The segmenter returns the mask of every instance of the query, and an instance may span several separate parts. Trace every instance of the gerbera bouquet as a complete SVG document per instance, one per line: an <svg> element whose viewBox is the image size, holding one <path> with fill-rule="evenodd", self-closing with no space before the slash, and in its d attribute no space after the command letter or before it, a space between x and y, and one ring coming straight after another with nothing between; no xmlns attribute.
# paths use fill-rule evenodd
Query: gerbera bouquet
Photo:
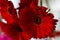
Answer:
<svg viewBox="0 0 60 40"><path fill-rule="evenodd" d="M48 13L49 12L49 10L47 11L48 8L44 7L44 6L42 6L42 4L41 4L41 6L38 6L38 0L20 0L21 1L21 3L19 3L20 7L19 8L17 8L19 10L18 15L17 15L16 9L14 7L13 3L11 1L8 1L8 0L2 0L0 1L0 14L1 14L2 19L5 19L7 21L7 23L4 23L4 22L0 21L0 26L3 32L8 35L9 37L12 38L12 40L28 40L31 39L33 36L34 38L46 38L46 37L53 37L56 36L58 34L60 35L60 33L59 32L54 32L54 30L55 30L56 26L55 25L56 25L56 23L58 21L57 19L54 19L54 15L52 13ZM18 17L19 14L19 17ZM42 2L41 3L42 3Z"/></svg>

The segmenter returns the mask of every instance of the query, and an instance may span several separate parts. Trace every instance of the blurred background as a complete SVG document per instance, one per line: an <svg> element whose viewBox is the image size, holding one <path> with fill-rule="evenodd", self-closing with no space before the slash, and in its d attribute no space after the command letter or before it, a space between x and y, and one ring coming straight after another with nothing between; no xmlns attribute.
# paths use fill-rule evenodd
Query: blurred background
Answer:
<svg viewBox="0 0 60 40"><path fill-rule="evenodd" d="M50 12L54 14L55 18L54 16L54 19L58 19L59 20L56 26L56 30L54 31L60 31L60 0L43 0L43 6L47 7L52 10ZM50 37L42 39L36 38L38 39L32 38L30 39L33 40L60 40L60 36L53 38L48 38ZM17 0L10 0L8 1L12 1L16 9L17 8L19 7L18 3L21 1ZM40 5L40 1L37 2L39 2L38 5Z"/></svg>

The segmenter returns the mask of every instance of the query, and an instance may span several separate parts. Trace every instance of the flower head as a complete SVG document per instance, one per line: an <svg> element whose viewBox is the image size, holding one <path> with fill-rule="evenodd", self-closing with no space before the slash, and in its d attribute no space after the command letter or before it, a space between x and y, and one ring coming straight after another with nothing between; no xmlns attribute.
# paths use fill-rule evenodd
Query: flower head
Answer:
<svg viewBox="0 0 60 40"><path fill-rule="evenodd" d="M20 15L20 27L21 27L23 31L27 32L31 37L39 38L43 38L47 37L51 34L52 34L56 27L55 27L57 20L54 19L54 15L51 13L46 12L47 8L42 6L43 7L40 7L36 6L32 4L31 4L29 9L29 7L25 7L25 8L21 10ZM32 7L32 5L33 5L33 6Z"/></svg>

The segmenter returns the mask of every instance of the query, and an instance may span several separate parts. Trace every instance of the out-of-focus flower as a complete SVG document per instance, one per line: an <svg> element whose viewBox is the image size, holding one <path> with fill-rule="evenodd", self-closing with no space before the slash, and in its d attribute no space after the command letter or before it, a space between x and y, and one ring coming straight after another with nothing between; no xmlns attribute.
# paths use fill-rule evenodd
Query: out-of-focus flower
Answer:
<svg viewBox="0 0 60 40"><path fill-rule="evenodd" d="M14 10L14 6L13 6L12 2L9 1L9 2L5 2L5 0L1 2L1 4L2 6L0 6L1 9L0 9L0 13L1 15L0 16L2 16L3 19L5 19L7 21L7 23L4 23L2 21L0 21L0 26L2 30L5 34L8 35L10 38L12 38L12 40L29 40L30 37L28 36L27 33L25 32L20 28L20 25L19 25L19 18L16 19L17 16L17 14L15 14L16 11ZM2 4L2 3L4 3ZM7 4L5 5L5 4ZM4 4L4 5L3 5ZM13 14L14 14L14 15ZM15 15L16 15L16 16Z"/></svg>
<svg viewBox="0 0 60 40"><path fill-rule="evenodd" d="M0 2L1 6L0 4L0 11L1 9L0 13L3 19L4 19L9 23L14 23L15 21L13 17L8 10L9 6L8 5L8 0L3 0L5 1Z"/></svg>
<svg viewBox="0 0 60 40"><path fill-rule="evenodd" d="M14 7L13 3L10 1L8 1L8 3L9 9L8 9L10 13L13 17L17 18L17 13L15 8Z"/></svg>
<svg viewBox="0 0 60 40"><path fill-rule="evenodd" d="M9 12L9 8L10 8L11 4L9 3L9 5L8 5L8 2L7 2L8 0L4 0L4 1L1 0L2 2L0 2L1 3L1 6L0 6L0 13L3 19L5 19L7 21L7 23L4 23L0 21L0 26L2 30L6 34L14 40L19 40L19 32L21 32L22 31L18 24L16 20L16 18L14 18L14 16L12 15L14 13L14 10L12 10L13 8L11 8L12 11L11 12L13 13L12 14ZM5 2L6 1L6 2Z"/></svg>
<svg viewBox="0 0 60 40"><path fill-rule="evenodd" d="M0 34L0 40L13 40L10 38L2 32Z"/></svg>

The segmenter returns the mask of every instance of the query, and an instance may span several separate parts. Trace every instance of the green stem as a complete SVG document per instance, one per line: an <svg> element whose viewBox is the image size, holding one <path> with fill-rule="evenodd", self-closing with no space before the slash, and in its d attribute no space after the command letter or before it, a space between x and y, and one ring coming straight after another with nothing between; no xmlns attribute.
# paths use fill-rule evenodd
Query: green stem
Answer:
<svg viewBox="0 0 60 40"><path fill-rule="evenodd" d="M42 7L42 0L40 0L40 7Z"/></svg>
<svg viewBox="0 0 60 40"><path fill-rule="evenodd" d="M1 26L0 28L0 35L2 33Z"/></svg>
<svg viewBox="0 0 60 40"><path fill-rule="evenodd" d="M0 16L0 22L2 19L1 14Z"/></svg>
<svg viewBox="0 0 60 40"><path fill-rule="evenodd" d="M46 0L46 4L49 9L50 9L49 2L50 1Z"/></svg>

